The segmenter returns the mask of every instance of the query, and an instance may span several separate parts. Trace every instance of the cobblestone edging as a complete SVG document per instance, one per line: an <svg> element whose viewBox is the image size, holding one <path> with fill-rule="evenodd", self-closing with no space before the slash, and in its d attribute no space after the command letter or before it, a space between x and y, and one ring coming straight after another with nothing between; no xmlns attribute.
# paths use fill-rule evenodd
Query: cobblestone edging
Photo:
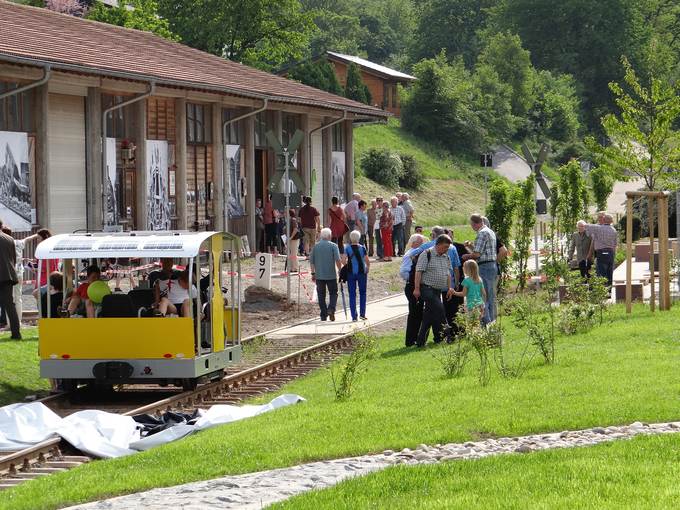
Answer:
<svg viewBox="0 0 680 510"><path fill-rule="evenodd" d="M400 451L387 450L379 454L310 463L292 467L215 479L158 489L72 507L68 510L135 510L141 508L148 510L172 508L193 509L256 509L306 491L330 487L348 478L369 473L393 465L405 465L428 464L443 461L480 458L492 455L511 453L524 453L555 448L564 448L593 445L608 441L631 438L640 434L656 434L680 432L680 422L652 424L636 422L626 426L595 427L590 429L507 438L489 439L480 441L429 446L423 444L413 450L406 448Z"/></svg>

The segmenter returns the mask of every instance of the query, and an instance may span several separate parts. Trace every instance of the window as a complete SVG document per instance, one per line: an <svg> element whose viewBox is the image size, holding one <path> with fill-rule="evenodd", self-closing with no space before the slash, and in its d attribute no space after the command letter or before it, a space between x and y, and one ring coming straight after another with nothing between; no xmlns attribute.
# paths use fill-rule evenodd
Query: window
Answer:
<svg viewBox="0 0 680 510"><path fill-rule="evenodd" d="M332 151L345 152L345 125L341 122L332 126Z"/></svg>
<svg viewBox="0 0 680 510"><path fill-rule="evenodd" d="M282 145L287 146L297 130L300 129L301 122L300 115L296 114L282 113Z"/></svg>
<svg viewBox="0 0 680 510"><path fill-rule="evenodd" d="M0 130L26 132L33 132L33 91L31 90L0 100ZM20 87L18 83L0 81L0 94Z"/></svg>
<svg viewBox="0 0 680 510"><path fill-rule="evenodd" d="M383 109L388 107L390 103L389 102L390 86L387 82L383 82L383 98L382 105L381 105Z"/></svg>
<svg viewBox="0 0 680 510"><path fill-rule="evenodd" d="M392 87L392 107L395 108L398 106L398 89L396 84L395 83Z"/></svg>
<svg viewBox="0 0 680 510"><path fill-rule="evenodd" d="M134 105L129 105L112 111L107 114L106 123L106 136L118 139L135 139L133 120L135 117L133 109ZM130 98L120 95L114 95L102 94L102 101L103 109L107 109L116 104L119 104Z"/></svg>
<svg viewBox="0 0 680 510"><path fill-rule="evenodd" d="M187 103L187 143L206 144L211 143L211 119L209 106L199 104Z"/></svg>
<svg viewBox="0 0 680 510"><path fill-rule="evenodd" d="M242 122L238 121L228 125L226 128L225 138L223 142L224 144L233 145L242 145L244 141ZM235 109L223 110L222 119L223 123L239 116L243 113L241 110Z"/></svg>

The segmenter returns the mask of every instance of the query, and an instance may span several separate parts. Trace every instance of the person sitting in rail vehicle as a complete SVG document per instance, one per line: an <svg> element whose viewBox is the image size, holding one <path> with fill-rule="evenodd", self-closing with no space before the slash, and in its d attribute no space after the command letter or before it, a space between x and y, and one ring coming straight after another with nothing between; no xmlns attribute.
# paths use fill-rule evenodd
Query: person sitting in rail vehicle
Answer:
<svg viewBox="0 0 680 510"><path fill-rule="evenodd" d="M167 316L167 314L175 314L181 317L189 317L192 299L197 297L198 293L197 289L195 285L191 285L191 296L189 292L189 276L188 271L184 271L179 274L178 279L174 281L170 281L167 296L161 298L159 303L158 312L163 316Z"/></svg>
<svg viewBox="0 0 680 510"><path fill-rule="evenodd" d="M91 284L96 281L100 280L101 274L99 267L95 265L89 265L86 270L86 281L79 284L70 296L65 301L67 308L61 311L62 317L81 316L85 316L88 318L95 318L96 314L95 305L88 295L88 291Z"/></svg>
<svg viewBox="0 0 680 510"><path fill-rule="evenodd" d="M50 295L50 310L49 317L55 318L59 317L59 310L61 307L63 299L63 274L58 271L54 271L49 274L48 283L49 286L48 291ZM48 318L47 294L41 294L41 314L42 318Z"/></svg>
<svg viewBox="0 0 680 510"><path fill-rule="evenodd" d="M172 281L175 284L180 272L173 269L174 262L174 258L160 258L161 269L153 271L149 274L149 286L153 289L154 297L154 308L158 308L162 297L166 297Z"/></svg>

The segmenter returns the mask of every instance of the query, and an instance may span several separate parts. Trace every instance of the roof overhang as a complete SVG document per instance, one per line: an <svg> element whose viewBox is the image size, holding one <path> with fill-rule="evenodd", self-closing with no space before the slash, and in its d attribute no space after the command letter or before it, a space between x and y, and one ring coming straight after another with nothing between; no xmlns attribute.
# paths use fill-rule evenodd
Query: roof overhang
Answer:
<svg viewBox="0 0 680 510"><path fill-rule="evenodd" d="M214 85L183 80L174 80L141 73L127 72L102 68L85 66L51 59L42 59L6 52L0 52L0 61L16 64L43 68L49 66L54 70L110 78L147 83L153 82L157 85L192 90L196 90L259 100L267 99L272 102L309 106L334 111L346 111L363 117L378 118L388 118L390 113L371 107L363 108L337 104L325 101L306 99L294 96L277 95L271 95L230 87Z"/></svg>

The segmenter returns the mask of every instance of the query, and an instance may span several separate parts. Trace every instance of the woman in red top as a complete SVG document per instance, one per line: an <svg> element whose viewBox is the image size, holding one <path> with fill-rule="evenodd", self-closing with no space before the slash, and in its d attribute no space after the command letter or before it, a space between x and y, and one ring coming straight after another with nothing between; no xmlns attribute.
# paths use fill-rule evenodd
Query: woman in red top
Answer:
<svg viewBox="0 0 680 510"><path fill-rule="evenodd" d="M271 199L271 194L268 193L265 199L263 211L263 217L265 241L265 250L270 253L276 253L276 218Z"/></svg>
<svg viewBox="0 0 680 510"><path fill-rule="evenodd" d="M331 241L338 245L339 249L343 249L343 237L347 229L344 212L340 206L338 205L339 201L338 197L334 196L332 198L332 206L328 209L329 215L329 221L331 232Z"/></svg>
<svg viewBox="0 0 680 510"><path fill-rule="evenodd" d="M386 201L382 203L383 211L379 223L383 248L383 261L391 261L393 254L392 235L393 221L393 217L390 211L390 204Z"/></svg>

